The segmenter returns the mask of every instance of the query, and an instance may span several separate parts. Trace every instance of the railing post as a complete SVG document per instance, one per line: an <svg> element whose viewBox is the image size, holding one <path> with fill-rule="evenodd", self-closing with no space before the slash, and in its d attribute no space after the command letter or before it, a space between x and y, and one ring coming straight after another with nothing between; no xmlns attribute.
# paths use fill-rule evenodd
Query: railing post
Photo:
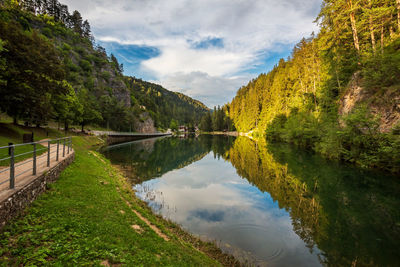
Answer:
<svg viewBox="0 0 400 267"><path fill-rule="evenodd" d="M67 154L71 153L70 152L70 138L68 138L68 150Z"/></svg>
<svg viewBox="0 0 400 267"><path fill-rule="evenodd" d="M14 189L15 185L15 177L14 154L14 146L13 144L10 148L10 189Z"/></svg>
<svg viewBox="0 0 400 267"><path fill-rule="evenodd" d="M64 137L63 142L63 157L65 157L65 146L66 142Z"/></svg>
<svg viewBox="0 0 400 267"><path fill-rule="evenodd" d="M33 146L33 175L36 175L36 143L34 143Z"/></svg>
<svg viewBox="0 0 400 267"><path fill-rule="evenodd" d="M56 157L56 161L59 161L59 140L57 140L57 148Z"/></svg>
<svg viewBox="0 0 400 267"><path fill-rule="evenodd" d="M47 167L50 167L50 141L48 141L48 150L47 163Z"/></svg>

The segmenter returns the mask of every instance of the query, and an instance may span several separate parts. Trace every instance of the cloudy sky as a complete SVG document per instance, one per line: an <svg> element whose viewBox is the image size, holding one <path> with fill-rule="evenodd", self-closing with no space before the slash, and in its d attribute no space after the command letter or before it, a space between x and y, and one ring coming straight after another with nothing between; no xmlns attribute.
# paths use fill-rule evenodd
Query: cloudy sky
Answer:
<svg viewBox="0 0 400 267"><path fill-rule="evenodd" d="M259 74L270 70L280 59L289 56L293 46L303 37L308 37L313 31L318 32L317 26L313 22L320 9L321 0L112 0L60 0L69 6L70 11L78 9L84 18L89 20L97 43L106 48L109 53L113 53L124 66L126 74L158 83L170 90L181 92L201 101L210 107L227 103L233 98L237 90Z"/></svg>

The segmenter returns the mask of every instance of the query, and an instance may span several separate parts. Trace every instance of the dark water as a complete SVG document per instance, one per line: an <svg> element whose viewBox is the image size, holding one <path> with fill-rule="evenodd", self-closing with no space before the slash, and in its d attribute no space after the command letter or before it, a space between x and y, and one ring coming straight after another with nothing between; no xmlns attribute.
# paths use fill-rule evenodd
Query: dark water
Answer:
<svg viewBox="0 0 400 267"><path fill-rule="evenodd" d="M256 142L244 137L202 136L188 139L170 138L155 139L107 148L103 153L115 164L119 164L135 184L136 194L156 212L174 221L192 233L208 240L214 240L223 250L233 254L241 260L256 265L281 266L400 266L400 189L398 177L391 177L385 174L363 171L356 168L326 161L318 156L295 149L287 145Z"/></svg>

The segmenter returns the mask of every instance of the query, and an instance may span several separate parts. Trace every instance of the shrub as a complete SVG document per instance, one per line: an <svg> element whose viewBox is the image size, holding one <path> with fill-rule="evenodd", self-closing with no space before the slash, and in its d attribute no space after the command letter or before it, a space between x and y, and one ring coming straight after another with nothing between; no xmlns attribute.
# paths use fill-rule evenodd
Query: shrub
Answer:
<svg viewBox="0 0 400 267"><path fill-rule="evenodd" d="M91 72L92 70L92 64L88 61L84 59L82 60L81 60L79 64L82 69L86 72Z"/></svg>

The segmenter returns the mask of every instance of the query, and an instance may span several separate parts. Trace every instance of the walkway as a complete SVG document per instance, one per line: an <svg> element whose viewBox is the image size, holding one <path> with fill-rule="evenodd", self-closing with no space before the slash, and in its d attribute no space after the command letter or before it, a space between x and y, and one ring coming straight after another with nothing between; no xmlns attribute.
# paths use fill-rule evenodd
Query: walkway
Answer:
<svg viewBox="0 0 400 267"><path fill-rule="evenodd" d="M0 186L0 202L7 198L34 180L45 172L49 170L60 162L69 157L73 155L73 151L71 147L68 155L68 148L69 147L65 146L65 154L63 158L63 146L64 145L60 144L59 149L58 162L57 159L57 144L50 144L50 167L47 167L48 154L47 152L41 155L37 156L37 166L36 175L33 175L33 158L27 159L21 162L15 163L15 188L10 190L10 185L9 181L10 175L10 169L0 174L0 183L8 181L1 185ZM2 167L3 170L8 167Z"/></svg>

